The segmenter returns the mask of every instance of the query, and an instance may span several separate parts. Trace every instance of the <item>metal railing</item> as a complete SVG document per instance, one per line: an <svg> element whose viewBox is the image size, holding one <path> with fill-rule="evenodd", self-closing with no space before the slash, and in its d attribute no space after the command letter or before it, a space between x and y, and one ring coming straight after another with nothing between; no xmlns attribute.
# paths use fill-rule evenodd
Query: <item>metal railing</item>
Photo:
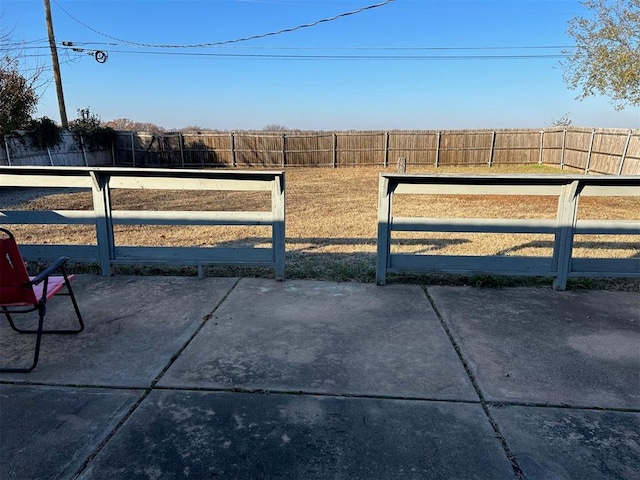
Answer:
<svg viewBox="0 0 640 480"><path fill-rule="evenodd" d="M640 196L640 176L539 176L529 175L473 176L390 174L381 173L379 180L378 227L376 280L378 285L385 285L387 273L423 272L457 274L488 274L521 276L548 276L554 278L553 288L565 290L568 277L640 277L640 258L574 258L572 254L575 234L640 235L640 220L577 220L578 200L580 196ZM413 217L395 217L392 211L393 196L404 194L469 195L558 196L557 214L555 219L439 218ZM422 255L402 253L391 253L391 232L456 232L554 234L553 257L512 256Z"/></svg>
<svg viewBox="0 0 640 480"><path fill-rule="evenodd" d="M204 265L246 265L274 267L276 279L284 281L285 236L285 194L284 171L237 171L68 167L0 167L0 187L87 188L92 192L93 210L4 210L0 211L0 224L83 224L96 225L96 245L58 244L20 245L26 261L50 261L60 256L67 256L75 261L98 263L104 276L112 275L113 265L150 263L184 265L196 265L202 277ZM270 226L272 231L271 248L230 247L122 246L116 244L113 225L157 225ZM111 189L147 189L154 190L270 192L270 211L175 211L117 210L112 208Z"/></svg>

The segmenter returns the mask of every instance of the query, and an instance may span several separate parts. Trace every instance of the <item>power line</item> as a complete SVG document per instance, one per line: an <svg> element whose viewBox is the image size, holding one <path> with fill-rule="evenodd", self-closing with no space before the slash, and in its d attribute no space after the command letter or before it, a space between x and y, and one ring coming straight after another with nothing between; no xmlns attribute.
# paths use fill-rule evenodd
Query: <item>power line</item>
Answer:
<svg viewBox="0 0 640 480"><path fill-rule="evenodd" d="M317 46L308 47L298 46L232 46L220 46L220 48L231 49L272 50L296 50L305 51L320 50L325 51L329 50L342 51L454 51L477 50L545 50L554 49L554 50L575 48L575 46L567 45L550 45L518 46L514 45L508 46L440 46L387 47L329 46L325 47ZM126 46L126 44L110 42L76 42L64 41L63 46L75 46L79 47L93 45L120 46Z"/></svg>
<svg viewBox="0 0 640 480"><path fill-rule="evenodd" d="M297 30L314 27L320 24L334 21L346 17L358 14L365 11L381 7L393 2L394 0L385 0L384 2L367 6L351 11L342 13L331 17L318 20L313 22L271 32L235 39L208 43L179 45L175 44L157 44L141 43L124 40L104 33L97 30L81 21L72 15L61 6L57 0L53 0L61 10L75 21L90 30L104 37L132 46L152 48L201 48L217 46L248 41L292 32Z"/></svg>
<svg viewBox="0 0 640 480"><path fill-rule="evenodd" d="M235 59L246 58L280 60L368 60L391 61L442 60L507 60L530 59L554 59L567 58L566 54L540 54L500 55L496 54L448 55L308 55L274 54L199 53L191 52L168 52L129 50L112 50L111 53L118 53L144 55L198 57L206 57Z"/></svg>

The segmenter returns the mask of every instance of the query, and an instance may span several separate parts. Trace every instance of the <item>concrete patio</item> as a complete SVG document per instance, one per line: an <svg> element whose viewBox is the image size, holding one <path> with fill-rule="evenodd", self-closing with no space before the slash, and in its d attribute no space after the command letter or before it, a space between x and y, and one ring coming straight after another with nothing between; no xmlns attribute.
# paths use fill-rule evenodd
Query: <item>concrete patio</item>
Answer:
<svg viewBox="0 0 640 480"><path fill-rule="evenodd" d="M599 291L559 291L537 288L490 289L404 285L376 286L369 284L235 278L80 276L73 281L87 329L76 336L44 336L39 365L29 374L0 374L0 479L181 479L640 479L640 294ZM3 365L29 364L33 338L16 334L0 322L0 349ZM74 318L70 303L64 296L51 302L47 319L52 326Z"/></svg>

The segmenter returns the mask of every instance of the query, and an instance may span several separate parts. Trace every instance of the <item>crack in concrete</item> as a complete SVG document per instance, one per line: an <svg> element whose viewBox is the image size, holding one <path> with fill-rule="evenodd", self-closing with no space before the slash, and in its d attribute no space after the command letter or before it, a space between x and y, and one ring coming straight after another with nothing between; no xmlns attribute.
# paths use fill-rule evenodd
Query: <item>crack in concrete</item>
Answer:
<svg viewBox="0 0 640 480"><path fill-rule="evenodd" d="M506 456L510 463L517 480L526 480L526 476L519 464L515 454L509 446L496 421L491 414L489 407L493 403L486 400L472 371L458 344L455 340L451 331L436 305L434 300L429 293L426 287L422 287L426 296L458 356L469 379L479 398L480 405L482 406L484 412L487 417L496 437L500 442Z"/></svg>

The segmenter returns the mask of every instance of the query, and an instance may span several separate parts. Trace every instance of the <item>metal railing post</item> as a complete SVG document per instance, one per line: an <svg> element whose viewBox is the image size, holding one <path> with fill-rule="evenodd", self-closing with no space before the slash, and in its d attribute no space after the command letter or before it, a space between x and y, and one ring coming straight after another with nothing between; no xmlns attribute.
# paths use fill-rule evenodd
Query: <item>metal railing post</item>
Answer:
<svg viewBox="0 0 640 480"><path fill-rule="evenodd" d="M285 263L286 245L285 238L286 234L285 221L285 179L284 174L274 176L272 183L272 212L273 218L272 235L275 269L275 277L277 281L284 281L285 277Z"/></svg>
<svg viewBox="0 0 640 480"><path fill-rule="evenodd" d="M377 250L376 283L381 286L386 285L386 280L387 270L389 266L390 253L391 233L390 227L392 204L392 189L388 178L381 176L379 178L378 207L378 217Z"/></svg>
<svg viewBox="0 0 640 480"><path fill-rule="evenodd" d="M111 199L109 185L109 175L101 172L91 171L90 174L93 181L92 190L93 202L96 225L96 237L98 249L101 272L103 276L111 276L113 273L112 261L115 257L114 237L111 204Z"/></svg>
<svg viewBox="0 0 640 480"><path fill-rule="evenodd" d="M555 272L555 277L553 281L553 288L557 290L562 290L566 289L567 280L571 269L571 264L574 235L577 218L577 213L578 197L580 192L581 186L579 181L574 181L569 184L562 186L561 193L558 201L557 222L557 227L554 242L554 248L552 264Z"/></svg>

